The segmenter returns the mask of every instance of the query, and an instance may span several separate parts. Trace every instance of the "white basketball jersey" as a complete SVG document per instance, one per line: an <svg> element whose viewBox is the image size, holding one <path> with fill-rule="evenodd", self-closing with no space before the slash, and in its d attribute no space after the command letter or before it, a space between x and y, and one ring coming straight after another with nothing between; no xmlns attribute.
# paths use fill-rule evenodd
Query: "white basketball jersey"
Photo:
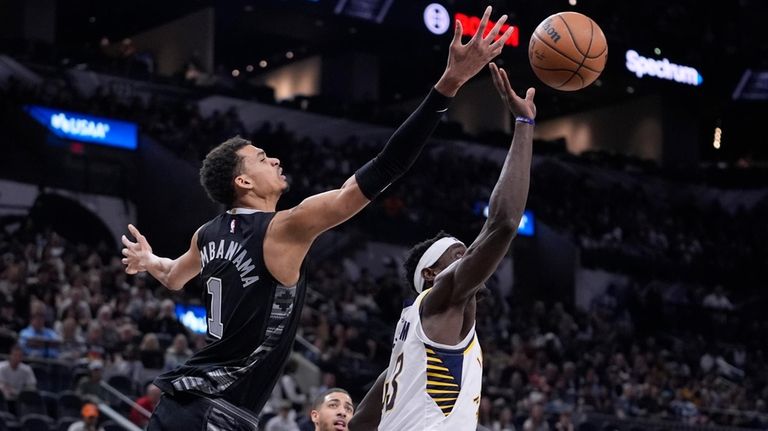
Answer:
<svg viewBox="0 0 768 431"><path fill-rule="evenodd" d="M433 342L426 336L421 325L420 306L422 300L431 290L427 290L418 296L413 304L403 310L395 331L393 349L385 381L381 419L378 429L384 431L476 430L482 383L482 354L474 326L462 342L454 346L444 345Z"/></svg>

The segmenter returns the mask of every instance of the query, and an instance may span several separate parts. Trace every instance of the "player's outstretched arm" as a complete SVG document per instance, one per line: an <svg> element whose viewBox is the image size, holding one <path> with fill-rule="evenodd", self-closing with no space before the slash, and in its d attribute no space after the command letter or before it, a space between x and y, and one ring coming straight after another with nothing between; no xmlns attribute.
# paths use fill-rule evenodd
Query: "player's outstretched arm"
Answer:
<svg viewBox="0 0 768 431"><path fill-rule="evenodd" d="M512 35L512 27L494 42L507 16L501 17L494 27L484 36L491 12L490 5L486 10L476 34L465 44L461 42L462 25L456 20L455 34L450 46L448 61L443 75L422 103L394 133L380 153L361 168L339 189L309 197L293 209L277 214L273 223L276 235L286 240L311 241L320 234L344 222L357 213L411 167L422 150L457 91L500 53L507 39Z"/></svg>
<svg viewBox="0 0 768 431"><path fill-rule="evenodd" d="M137 241L132 243L124 234L121 239L124 246L122 250L123 257L122 262L126 266L125 270L127 274L135 274L139 272L147 271L162 284L172 290L181 290L185 284L200 272L200 256L197 244L197 232L193 235L189 250L176 259L163 258L153 254L152 249L145 237L130 223L128 227L131 234Z"/></svg>
<svg viewBox="0 0 768 431"><path fill-rule="evenodd" d="M381 417L383 390L384 382L386 378L387 368L379 376L374 384L365 396L357 408L354 415L349 423L349 431L375 431L378 427Z"/></svg>
<svg viewBox="0 0 768 431"><path fill-rule="evenodd" d="M506 72L492 63L489 66L497 90L507 106L516 118L514 136L499 178L492 192L489 205L489 215L479 235L467 250L464 256L452 269L444 271L436 279L434 292L426 297L424 303L425 313L438 312L454 305L462 305L476 293L493 273L508 250L512 240L516 234L526 204L530 179L530 168L532 155L533 125L536 112L534 101L535 89L529 88L524 99L518 96L511 87Z"/></svg>

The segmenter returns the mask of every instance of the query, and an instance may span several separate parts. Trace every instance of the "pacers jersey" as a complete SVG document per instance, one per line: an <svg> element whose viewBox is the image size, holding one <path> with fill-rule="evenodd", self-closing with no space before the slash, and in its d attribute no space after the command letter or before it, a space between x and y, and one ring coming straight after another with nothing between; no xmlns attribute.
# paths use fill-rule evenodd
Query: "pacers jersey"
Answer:
<svg viewBox="0 0 768 431"><path fill-rule="evenodd" d="M423 299L430 291L426 290L418 296L413 305L405 308L396 327L393 347L384 387L383 403L379 431L476 430L481 392L482 368L482 355L474 325L463 341L453 347L432 342L425 334L421 325L420 306Z"/></svg>
<svg viewBox="0 0 768 431"><path fill-rule="evenodd" d="M284 287L272 277L264 264L263 247L266 230L275 214L246 209L235 209L216 217L198 231L197 244L201 259L201 274L203 301L206 305L208 345L195 354L182 366L158 377L155 383L167 393L187 392L215 398L220 397L236 405L259 413L268 399L292 348L305 294L304 275L296 286Z"/></svg>

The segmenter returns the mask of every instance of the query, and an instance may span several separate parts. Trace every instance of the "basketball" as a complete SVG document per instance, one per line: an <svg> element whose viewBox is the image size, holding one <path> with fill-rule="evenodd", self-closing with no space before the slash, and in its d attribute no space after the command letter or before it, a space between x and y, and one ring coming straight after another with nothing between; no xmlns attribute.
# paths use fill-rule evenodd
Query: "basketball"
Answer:
<svg viewBox="0 0 768 431"><path fill-rule="evenodd" d="M605 66L608 52L606 39L602 30L591 18L576 12L561 12L546 18L534 31L529 44L529 61L534 72L541 81L555 89L565 91L576 91L588 86L599 77Z"/></svg>

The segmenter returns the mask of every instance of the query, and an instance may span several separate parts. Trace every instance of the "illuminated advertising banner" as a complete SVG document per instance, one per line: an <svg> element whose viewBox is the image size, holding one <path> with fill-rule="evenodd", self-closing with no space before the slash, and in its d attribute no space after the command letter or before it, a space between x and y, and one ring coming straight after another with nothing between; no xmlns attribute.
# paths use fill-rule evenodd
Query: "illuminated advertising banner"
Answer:
<svg viewBox="0 0 768 431"><path fill-rule="evenodd" d="M463 35L471 37L476 33L482 17L470 16L460 13L456 13L455 18L461 22L463 30ZM497 40L511 27L513 28L513 32L504 45L516 47L519 46L519 29L516 27L505 23L501 28L497 37L493 40ZM496 22L490 19L483 36L486 36L493 28Z"/></svg>
<svg viewBox="0 0 768 431"><path fill-rule="evenodd" d="M28 105L24 108L29 115L55 135L64 139L70 139L75 141L131 150L136 150L138 138L138 126L133 123L44 107Z"/></svg>
<svg viewBox="0 0 768 431"><path fill-rule="evenodd" d="M518 229L518 235L530 237L534 236L535 232L535 218L533 212L530 210L525 210L520 222Z"/></svg>
<svg viewBox="0 0 768 431"><path fill-rule="evenodd" d="M424 9L423 16L424 24L430 32L437 35L441 35L446 33L453 29L451 16L448 10L442 5L438 3L431 3ZM463 36L473 36L476 32L482 18L461 13L455 13L455 19L461 22L463 31ZM504 45L518 47L520 38L518 28L509 24L504 24L495 40L498 40L509 28L513 28L513 33ZM484 36L488 34L495 25L495 21L489 20Z"/></svg>
<svg viewBox="0 0 768 431"><path fill-rule="evenodd" d="M206 309L201 305L192 305L176 304L175 309L175 313L178 321L182 323L186 327L193 332L199 334L207 334L207 328Z"/></svg>
<svg viewBox="0 0 768 431"><path fill-rule="evenodd" d="M532 210L525 209L519 224L517 233L519 236L532 237L535 235L536 225L535 216ZM482 214L483 217L487 218L489 214L489 206L487 201L477 201L474 206L473 212L478 215Z"/></svg>
<svg viewBox="0 0 768 431"><path fill-rule="evenodd" d="M639 78L646 76L650 76L662 79L695 86L701 86L703 83L703 78L699 71L692 67L680 65L670 62L666 57L660 60L644 57L634 50L628 50L626 53L626 68L633 73Z"/></svg>

